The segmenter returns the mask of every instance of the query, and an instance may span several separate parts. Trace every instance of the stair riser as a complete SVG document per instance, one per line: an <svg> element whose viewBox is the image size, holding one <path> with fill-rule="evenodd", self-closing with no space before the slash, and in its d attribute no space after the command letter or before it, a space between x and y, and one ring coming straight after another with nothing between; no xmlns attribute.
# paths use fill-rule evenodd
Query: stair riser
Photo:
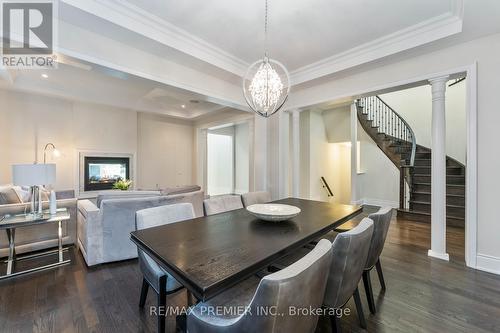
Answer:
<svg viewBox="0 0 500 333"><path fill-rule="evenodd" d="M410 203L410 210L413 210L421 212L431 213L431 206L430 204L426 204Z"/></svg>
<svg viewBox="0 0 500 333"><path fill-rule="evenodd" d="M430 175L431 173L431 167L429 166L417 166L414 168L414 172L417 174L421 174ZM446 169L447 175L463 175L463 169L459 168L451 167L449 167Z"/></svg>
<svg viewBox="0 0 500 333"><path fill-rule="evenodd" d="M465 177L463 176L448 176L446 182L447 184L458 185L464 185L465 183ZM418 174L414 175L413 180L416 183L431 183L431 176L429 175L423 175Z"/></svg>
<svg viewBox="0 0 500 333"><path fill-rule="evenodd" d="M431 222L431 217L427 215L422 215L417 213L407 212L402 212L398 210L397 214L398 218L406 219L406 220L418 222L429 223ZM447 217L446 222L447 226L457 227L464 228L464 220Z"/></svg>
<svg viewBox="0 0 500 333"><path fill-rule="evenodd" d="M449 216L460 217L464 217L465 215L465 208L463 207L451 207L447 206L446 209L446 215ZM431 204L410 203L410 210L414 210L420 212L431 213Z"/></svg>
<svg viewBox="0 0 500 333"><path fill-rule="evenodd" d="M415 167L431 167L432 163L432 160L430 159L415 158ZM451 160L447 160L447 164L446 162L447 167L461 169L459 170L463 170L465 169L453 161ZM405 157L407 156L403 156L401 157ZM460 173L458 174L462 174L464 173Z"/></svg>
<svg viewBox="0 0 500 333"><path fill-rule="evenodd" d="M465 206L465 198L463 197L447 196L446 201L447 205ZM411 196L411 200L414 201L426 202L430 203L431 201L431 194L413 193Z"/></svg>
<svg viewBox="0 0 500 333"><path fill-rule="evenodd" d="M431 167L431 160L429 159L415 159L415 166L417 167L422 166L427 167Z"/></svg>
<svg viewBox="0 0 500 333"><path fill-rule="evenodd" d="M463 186L447 186L446 193L449 194L461 195L465 195L465 187ZM419 192L431 192L431 185L415 184L414 187L414 191Z"/></svg>
<svg viewBox="0 0 500 333"><path fill-rule="evenodd" d="M446 214L450 216L461 217L465 217L465 207L447 207L446 210Z"/></svg>

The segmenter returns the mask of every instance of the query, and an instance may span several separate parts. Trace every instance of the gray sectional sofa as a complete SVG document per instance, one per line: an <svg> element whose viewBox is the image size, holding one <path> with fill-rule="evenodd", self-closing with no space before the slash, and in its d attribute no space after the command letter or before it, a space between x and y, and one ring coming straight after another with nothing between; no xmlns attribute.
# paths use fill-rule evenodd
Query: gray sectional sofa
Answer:
<svg viewBox="0 0 500 333"><path fill-rule="evenodd" d="M16 231L15 241L16 251L19 254L58 246L58 232L56 224L44 224L34 226L19 228ZM63 244L74 244L76 241L76 221L77 199L75 198L74 191L71 190L67 191L60 191L56 192L57 204L58 208L67 208L72 219L66 223L63 223ZM30 211L30 201L6 204L0 204L0 216L24 213ZM0 232L0 257L8 256L8 240L5 232ZM49 201L43 201L43 208L48 209Z"/></svg>
<svg viewBox="0 0 500 333"><path fill-rule="evenodd" d="M78 201L77 224L77 244L88 266L134 258L138 255L136 245L130 241L130 232L136 230L135 219L135 214L138 210L177 203L183 203L187 202L193 204L196 216L203 216L203 207L204 193L200 190L192 192L168 195L159 191L116 191L108 192L98 195L95 203L89 200L82 200Z"/></svg>

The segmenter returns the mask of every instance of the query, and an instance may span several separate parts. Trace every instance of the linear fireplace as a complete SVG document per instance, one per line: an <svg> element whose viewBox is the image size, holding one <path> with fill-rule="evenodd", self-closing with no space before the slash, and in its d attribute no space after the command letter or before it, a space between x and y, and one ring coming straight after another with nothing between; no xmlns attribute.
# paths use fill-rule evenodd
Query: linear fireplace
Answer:
<svg viewBox="0 0 500 333"><path fill-rule="evenodd" d="M83 185L85 191L95 191L112 189L115 182L122 179L130 179L130 158L126 157L116 157L94 156L85 156L83 161L84 173Z"/></svg>

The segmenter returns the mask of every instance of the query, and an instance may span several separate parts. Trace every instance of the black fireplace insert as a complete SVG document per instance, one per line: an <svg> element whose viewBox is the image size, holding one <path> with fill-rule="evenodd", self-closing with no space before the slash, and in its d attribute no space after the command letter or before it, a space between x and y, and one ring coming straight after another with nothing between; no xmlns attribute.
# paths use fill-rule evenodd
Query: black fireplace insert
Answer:
<svg viewBox="0 0 500 333"><path fill-rule="evenodd" d="M95 191L112 189L114 184L116 181L130 178L130 159L127 157L98 157L88 156L84 158L84 191Z"/></svg>

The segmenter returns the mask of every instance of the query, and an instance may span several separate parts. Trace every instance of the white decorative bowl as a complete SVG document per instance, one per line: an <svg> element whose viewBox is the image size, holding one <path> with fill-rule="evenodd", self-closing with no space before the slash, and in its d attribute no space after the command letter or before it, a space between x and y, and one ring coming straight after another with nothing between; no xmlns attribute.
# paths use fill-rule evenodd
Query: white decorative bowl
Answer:
<svg viewBox="0 0 500 333"><path fill-rule="evenodd" d="M256 204L246 207L247 211L254 216L262 220L267 221L271 221L275 222L288 220L296 216L301 212L300 208L294 206L282 204L275 204L272 203L268 204Z"/></svg>

